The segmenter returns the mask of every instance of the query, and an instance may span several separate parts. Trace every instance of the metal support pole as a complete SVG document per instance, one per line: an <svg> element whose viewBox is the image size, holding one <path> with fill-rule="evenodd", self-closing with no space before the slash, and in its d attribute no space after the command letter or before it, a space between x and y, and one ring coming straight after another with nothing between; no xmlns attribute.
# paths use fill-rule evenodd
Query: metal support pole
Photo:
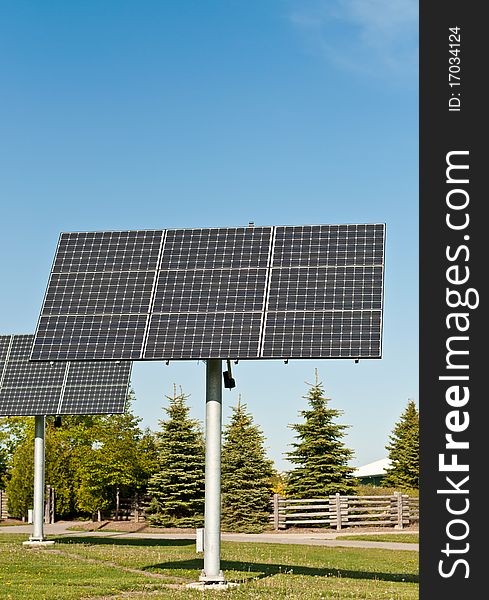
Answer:
<svg viewBox="0 0 489 600"><path fill-rule="evenodd" d="M225 580L223 573L220 568L221 504L221 434L222 412L222 361L218 359L207 360L206 369L206 407L205 440L206 444L205 455L205 512L204 541L204 568L200 577L201 582L209 583L224 584Z"/></svg>
<svg viewBox="0 0 489 600"><path fill-rule="evenodd" d="M35 416L34 464L34 489L33 512L33 531L32 535L29 539L33 542L39 542L44 541L44 498L45 476L45 416Z"/></svg>

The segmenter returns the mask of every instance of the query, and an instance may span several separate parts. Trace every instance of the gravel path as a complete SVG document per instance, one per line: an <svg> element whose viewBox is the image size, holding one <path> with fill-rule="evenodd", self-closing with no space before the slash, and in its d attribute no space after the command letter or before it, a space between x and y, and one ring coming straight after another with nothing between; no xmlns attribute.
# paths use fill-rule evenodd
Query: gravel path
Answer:
<svg viewBox="0 0 489 600"><path fill-rule="evenodd" d="M341 534L320 532L296 533L283 533L244 534L222 533L222 541L263 543L298 544L331 547L381 548L382 549L419 551L419 544L413 543L397 542L349 540L343 539ZM45 525L44 530L46 536L61 535L68 535L72 537L102 537L128 539L190 539L195 540L195 532L173 533L135 532L91 531L71 531L67 528L80 524L75 522L60 522L53 524ZM32 530L32 525L14 525L10 526L0 527L0 534L17 533L30 534ZM348 535L353 535L350 531Z"/></svg>

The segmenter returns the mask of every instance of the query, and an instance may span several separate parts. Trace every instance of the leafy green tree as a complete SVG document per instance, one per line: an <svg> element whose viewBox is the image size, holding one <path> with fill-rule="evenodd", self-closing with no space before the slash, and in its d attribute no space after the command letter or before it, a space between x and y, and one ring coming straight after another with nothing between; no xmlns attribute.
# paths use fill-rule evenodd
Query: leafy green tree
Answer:
<svg viewBox="0 0 489 600"><path fill-rule="evenodd" d="M134 396L132 391L124 414L102 415L93 427L91 445L79 459L77 505L80 510L93 514L114 506L117 491L123 497L131 497L137 492L144 492L151 474L156 467L156 450L152 435L140 427L141 419L132 413L131 406Z"/></svg>
<svg viewBox="0 0 489 600"><path fill-rule="evenodd" d="M168 418L160 421L161 430L156 434L158 457L158 466L148 485L148 492L152 497L150 509L150 520L153 524L170 527L194 527L202 525L204 506L204 466L205 460L203 434L199 423L189 417L189 408L186 402L187 398L181 389L178 395L175 385L173 397L165 396L169 401L169 406L164 408Z"/></svg>
<svg viewBox="0 0 489 600"><path fill-rule="evenodd" d="M348 426L337 424L336 420L343 412L329 407L330 399L325 396L322 383L318 381L318 375L316 369L316 384L308 384L310 388L305 398L308 402L309 409L299 412L305 421L289 426L296 432L295 441L292 445L292 451L287 453L288 460L297 466L287 475L287 496L294 498L321 498L336 493L348 494L354 492L354 480L352 476L354 469L347 465L354 453L344 445L342 439Z"/></svg>
<svg viewBox="0 0 489 600"><path fill-rule="evenodd" d="M276 470L272 476L271 483L271 490L273 494L277 494L283 497L287 496L286 484L286 480L287 474Z"/></svg>
<svg viewBox="0 0 489 600"><path fill-rule="evenodd" d="M34 424L33 419L29 419L23 428L22 435L15 445L15 449L11 461L11 467L10 476L6 483L6 492L8 499L8 509L11 516L17 518L27 518L29 508L32 508L33 500L33 464L34 442Z"/></svg>
<svg viewBox="0 0 489 600"><path fill-rule="evenodd" d="M222 525L224 529L240 532L250 533L263 531L268 522L270 511L270 503L273 471L273 462L267 458L264 443L264 436L258 425L254 424L252 415L245 408L239 400L237 406L233 407L230 422L225 428L222 455Z"/></svg>
<svg viewBox="0 0 489 600"><path fill-rule="evenodd" d="M54 487L56 496L56 516L66 518L80 513L79 499L82 489L82 480L83 468L92 453L92 449L103 417L99 415L72 415L62 417L61 426L55 427L53 418L47 419L46 428L46 483Z"/></svg>
<svg viewBox="0 0 489 600"><path fill-rule="evenodd" d="M130 406L134 396L131 392L125 414L116 415L80 415L62 416L60 427L55 427L53 416L46 419L45 482L55 488L57 517L66 518L85 513L93 514L114 506L116 489L120 488L121 497L131 495L136 491L143 491L155 466L156 455L153 438L149 431L143 432L138 424L142 420L132 414ZM33 446L34 426L33 419L29 419L27 427L23 424L20 432L12 432L13 439L23 435L22 442L16 443L7 491L14 516L24 516L32 505L33 467Z"/></svg>
<svg viewBox="0 0 489 600"><path fill-rule="evenodd" d="M0 488L1 490L5 489L6 482L8 470L8 455L4 447L0 445Z"/></svg>
<svg viewBox="0 0 489 600"><path fill-rule="evenodd" d="M389 457L391 461L391 467L387 472L383 480L383 485L387 486L390 485L395 487L419 489L419 413L413 400L409 400L406 409L402 414L398 423L396 423L391 436L389 436L390 442L386 447L389 453Z"/></svg>
<svg viewBox="0 0 489 600"><path fill-rule="evenodd" d="M94 437L94 425L101 417L94 415L78 415L74 416L63 416L61 427L54 427L54 417L47 417L46 422L45 449L45 482L55 488L56 500L56 517L68 518L78 513L77 500L80 484L79 470L83 460L90 453ZM29 424L25 431L24 439L17 447L13 455L10 481L7 491L11 507L15 510L12 514L19 516L24 514L18 512L21 507L25 507L25 512L32 507L34 458L33 454L34 424L34 419L30 419Z"/></svg>
<svg viewBox="0 0 489 600"><path fill-rule="evenodd" d="M18 446L24 441L26 433L26 429L30 419L26 417L2 417L0 420L0 489L4 489L9 478L12 467L12 460Z"/></svg>

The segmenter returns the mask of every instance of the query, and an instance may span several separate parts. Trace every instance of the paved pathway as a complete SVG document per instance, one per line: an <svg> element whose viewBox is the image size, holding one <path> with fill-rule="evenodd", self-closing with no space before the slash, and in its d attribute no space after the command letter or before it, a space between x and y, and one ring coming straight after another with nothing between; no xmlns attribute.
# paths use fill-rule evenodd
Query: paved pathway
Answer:
<svg viewBox="0 0 489 600"><path fill-rule="evenodd" d="M419 545L414 543L396 542L380 542L342 539L342 534L320 532L322 533L278 533L244 534L222 533L222 541L291 544L299 544L332 547L356 547L419 551ZM47 537L55 535L68 535L74 537L101 537L129 539L186 539L195 540L195 533L152 533L137 532L133 533L102 531L71 531L67 529L77 524L72 522L61 522L44 526L44 531ZM15 533L30 534L32 530L32 525L21 525L0 527L0 533Z"/></svg>

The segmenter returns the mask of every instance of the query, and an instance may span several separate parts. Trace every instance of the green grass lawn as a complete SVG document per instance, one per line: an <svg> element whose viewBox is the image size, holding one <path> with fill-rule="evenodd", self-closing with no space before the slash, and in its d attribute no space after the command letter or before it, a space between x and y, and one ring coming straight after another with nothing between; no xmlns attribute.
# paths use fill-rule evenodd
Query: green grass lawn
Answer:
<svg viewBox="0 0 489 600"><path fill-rule="evenodd" d="M27 548L20 544L27 536L2 534L0 538L0 598L7 600L26 600L139 599L201 599L202 592L183 588L184 582L196 580L202 566L202 557L196 555L194 542L189 540L174 540L99 538L58 537L54 546L39 549ZM274 544L224 542L222 550L222 566L228 579L242 583L239 587L223 592L206 591L205 598L257 599L284 598L303 600L332 599L413 600L419 597L417 580L418 552Z"/></svg>
<svg viewBox="0 0 489 600"><path fill-rule="evenodd" d="M365 541L388 542L419 543L419 533L408 533L404 534L396 533L388 534L390 533L384 533L375 535L369 534L347 535L343 535L337 539L344 540L360 540Z"/></svg>

